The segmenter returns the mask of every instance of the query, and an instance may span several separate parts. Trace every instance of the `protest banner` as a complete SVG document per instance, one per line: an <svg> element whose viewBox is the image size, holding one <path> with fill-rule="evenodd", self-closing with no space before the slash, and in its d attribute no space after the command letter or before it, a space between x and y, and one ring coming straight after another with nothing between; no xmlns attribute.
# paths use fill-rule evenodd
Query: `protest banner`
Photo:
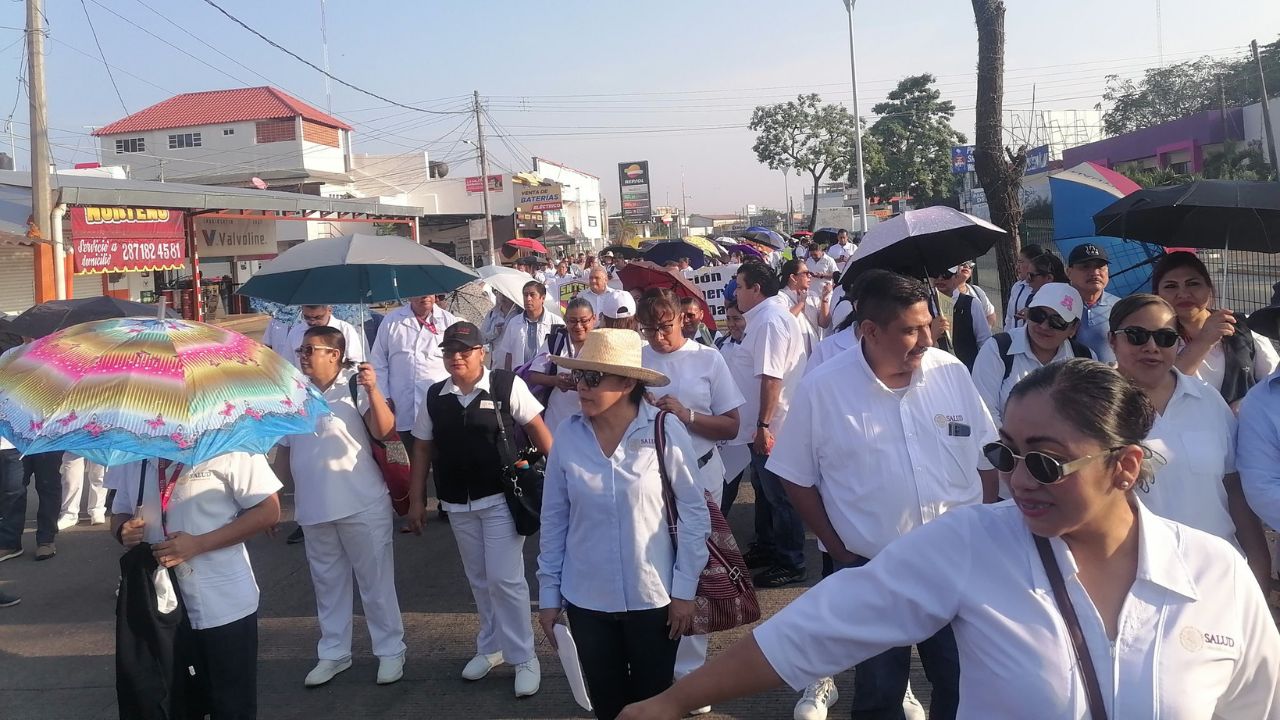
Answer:
<svg viewBox="0 0 1280 720"><path fill-rule="evenodd" d="M707 266L698 270L691 281L701 291L713 316L705 320L705 324L710 328L728 331L725 322L725 304L724 291L725 287L737 274L739 263L712 267Z"/></svg>

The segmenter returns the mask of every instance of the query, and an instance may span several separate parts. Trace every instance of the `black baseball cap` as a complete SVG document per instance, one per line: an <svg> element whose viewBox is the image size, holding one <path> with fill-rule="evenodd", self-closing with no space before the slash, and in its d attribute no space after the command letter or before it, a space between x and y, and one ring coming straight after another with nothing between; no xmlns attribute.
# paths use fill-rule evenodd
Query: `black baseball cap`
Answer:
<svg viewBox="0 0 1280 720"><path fill-rule="evenodd" d="M1105 249L1092 243L1084 243L1073 248L1069 254L1068 265L1074 265L1078 263L1094 260L1100 260L1109 265L1109 259Z"/></svg>
<svg viewBox="0 0 1280 720"><path fill-rule="evenodd" d="M441 344L442 347L460 345L467 348L475 348L483 345L482 335L478 327L472 323L465 321L460 321L451 325L445 330Z"/></svg>

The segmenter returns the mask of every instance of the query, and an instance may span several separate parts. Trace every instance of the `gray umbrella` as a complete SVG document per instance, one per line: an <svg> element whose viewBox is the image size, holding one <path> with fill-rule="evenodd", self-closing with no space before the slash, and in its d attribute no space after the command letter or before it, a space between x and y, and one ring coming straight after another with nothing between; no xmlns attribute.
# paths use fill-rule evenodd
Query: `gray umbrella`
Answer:
<svg viewBox="0 0 1280 720"><path fill-rule="evenodd" d="M482 283L477 281L462 286L447 294L447 310L456 316L478 325L482 323L485 316L494 304L485 292Z"/></svg>

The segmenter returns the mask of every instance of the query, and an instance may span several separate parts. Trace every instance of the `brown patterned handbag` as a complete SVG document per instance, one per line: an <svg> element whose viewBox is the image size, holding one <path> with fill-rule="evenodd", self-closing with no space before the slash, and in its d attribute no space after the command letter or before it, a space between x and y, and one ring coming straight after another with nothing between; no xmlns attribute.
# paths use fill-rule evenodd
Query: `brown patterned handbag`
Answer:
<svg viewBox="0 0 1280 720"><path fill-rule="evenodd" d="M727 630L759 620L761 613L749 572L729 525L709 492L704 492L711 520L711 534L707 541L709 554L707 564L701 572L696 593L694 619L686 635L701 635ZM655 445L658 456L668 528L674 549L677 542L677 525L678 517L673 489L666 468L666 446L665 419L669 412L659 412L655 422Z"/></svg>

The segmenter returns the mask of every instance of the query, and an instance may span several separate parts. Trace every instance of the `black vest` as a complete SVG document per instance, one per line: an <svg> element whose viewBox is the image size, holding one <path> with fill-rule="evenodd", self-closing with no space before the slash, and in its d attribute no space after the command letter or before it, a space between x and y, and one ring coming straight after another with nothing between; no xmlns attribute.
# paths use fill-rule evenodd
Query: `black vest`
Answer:
<svg viewBox="0 0 1280 720"><path fill-rule="evenodd" d="M1242 398L1256 382L1254 375L1254 362L1257 350L1252 334L1237 315L1238 320L1235 333L1222 339L1225 363L1225 370L1220 392L1225 401L1230 404Z"/></svg>
<svg viewBox="0 0 1280 720"><path fill-rule="evenodd" d="M974 296L966 294L961 294L954 304L952 326L953 354L972 370L978 351L977 340L974 332L972 316Z"/></svg>
<svg viewBox="0 0 1280 720"><path fill-rule="evenodd" d="M509 438L515 439L516 424L509 411L509 401L515 376L512 372L498 369L490 371L490 392L480 391L467 408L462 407L456 394L442 392L445 380L430 386L427 397L427 409L432 421L432 460L440 501L461 504L503 492L502 475L509 452L500 446L498 420L500 414Z"/></svg>

